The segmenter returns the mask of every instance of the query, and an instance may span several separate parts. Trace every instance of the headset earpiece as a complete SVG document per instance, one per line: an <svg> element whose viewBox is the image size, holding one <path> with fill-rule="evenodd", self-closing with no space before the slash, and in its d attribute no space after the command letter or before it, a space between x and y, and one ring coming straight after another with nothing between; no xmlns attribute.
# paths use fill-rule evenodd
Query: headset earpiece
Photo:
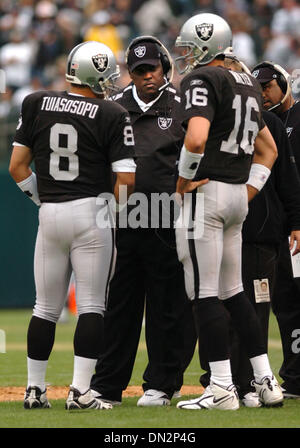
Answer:
<svg viewBox="0 0 300 448"><path fill-rule="evenodd" d="M277 77L277 82L280 88L284 94L286 93L288 85L287 86L287 82L285 78L281 73L278 79Z"/></svg>
<svg viewBox="0 0 300 448"><path fill-rule="evenodd" d="M160 57L163 69L164 74L166 74L170 71L171 67L171 65L169 59L166 54L163 54L160 50Z"/></svg>

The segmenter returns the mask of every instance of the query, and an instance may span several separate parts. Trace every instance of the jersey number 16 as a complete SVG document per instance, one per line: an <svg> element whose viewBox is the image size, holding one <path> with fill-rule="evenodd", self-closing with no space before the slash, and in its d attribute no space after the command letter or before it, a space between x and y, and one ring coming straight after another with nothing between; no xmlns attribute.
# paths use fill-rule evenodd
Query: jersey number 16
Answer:
<svg viewBox="0 0 300 448"><path fill-rule="evenodd" d="M251 116L252 110L259 112L259 107L257 102L254 97L248 97L245 104L246 110L244 120L242 120L242 99L241 95L236 95L233 101L232 107L235 111L235 121L234 126L231 132L227 141L222 141L220 151L227 152L233 154L238 154L239 147L247 154L252 154L254 150L254 142L256 137L259 130L257 122L251 120Z"/></svg>

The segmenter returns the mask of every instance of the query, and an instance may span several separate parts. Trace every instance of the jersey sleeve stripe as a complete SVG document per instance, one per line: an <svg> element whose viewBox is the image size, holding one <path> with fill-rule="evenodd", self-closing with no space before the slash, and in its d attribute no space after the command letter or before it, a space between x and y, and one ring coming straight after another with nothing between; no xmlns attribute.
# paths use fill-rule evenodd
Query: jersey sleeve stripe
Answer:
<svg viewBox="0 0 300 448"><path fill-rule="evenodd" d="M12 146L16 146L25 147L27 146L18 142L14 141L12 144Z"/></svg>

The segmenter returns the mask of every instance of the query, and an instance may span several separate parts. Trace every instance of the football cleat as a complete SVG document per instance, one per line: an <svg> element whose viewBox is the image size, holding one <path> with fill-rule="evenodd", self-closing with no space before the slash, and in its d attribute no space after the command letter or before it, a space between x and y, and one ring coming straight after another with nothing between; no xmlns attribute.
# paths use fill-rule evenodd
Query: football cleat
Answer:
<svg viewBox="0 0 300 448"><path fill-rule="evenodd" d="M49 402L48 401L46 394L46 389L42 392L40 388L36 386L29 386L26 390L24 396L24 408L26 409L41 408L51 408L51 406Z"/></svg>
<svg viewBox="0 0 300 448"><path fill-rule="evenodd" d="M95 390L91 389L91 394L92 392L93 397L102 400L104 402L109 403L114 406L120 406L122 403L123 402L109 399L103 397L101 393Z"/></svg>
<svg viewBox="0 0 300 448"><path fill-rule="evenodd" d="M261 402L264 406L269 407L273 407L282 406L284 397L281 388L278 383L274 376L270 377L271 376L267 376L262 379L261 383L258 383L252 380L252 384L255 388Z"/></svg>
<svg viewBox="0 0 300 448"><path fill-rule="evenodd" d="M174 391L172 398L181 398L182 394L181 396L181 391L179 390L175 390L177 391Z"/></svg>
<svg viewBox="0 0 300 448"><path fill-rule="evenodd" d="M150 406L168 406L172 403L171 402L168 396L163 391L153 390L155 389L150 389L146 391L145 392L142 397L140 397L139 401L138 399L137 406L141 406L145 407Z"/></svg>
<svg viewBox="0 0 300 448"><path fill-rule="evenodd" d="M68 397L66 401L65 408L68 410L86 409L90 409L105 410L112 409L113 406L109 403L103 401L94 397L90 389L83 394L81 394L75 387L74 389L71 385Z"/></svg>
<svg viewBox="0 0 300 448"><path fill-rule="evenodd" d="M210 409L231 410L235 410L239 409L239 401L237 392L236 388L233 384L226 388L218 385L212 382L209 386L207 386L203 394L198 398L185 401L181 401L177 403L177 408L182 409L193 410Z"/></svg>
<svg viewBox="0 0 300 448"><path fill-rule="evenodd" d="M286 389L287 388L281 386L281 390L283 394L284 399L298 399L300 398L300 394L299 392L295 393L294 391L290 391Z"/></svg>
<svg viewBox="0 0 300 448"><path fill-rule="evenodd" d="M248 392L248 393L244 395L241 399L242 404L246 407L257 408L262 406L262 404L257 393L255 392Z"/></svg>

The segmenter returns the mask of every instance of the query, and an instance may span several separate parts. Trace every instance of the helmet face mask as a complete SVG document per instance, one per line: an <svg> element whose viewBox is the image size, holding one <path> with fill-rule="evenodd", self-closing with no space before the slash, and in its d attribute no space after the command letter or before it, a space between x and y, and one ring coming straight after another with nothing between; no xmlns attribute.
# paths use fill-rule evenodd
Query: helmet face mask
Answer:
<svg viewBox="0 0 300 448"><path fill-rule="evenodd" d="M175 58L175 63L177 71L181 74L186 74L193 70L194 67L200 63L196 62L200 60L206 55L206 51L198 48L192 43L187 43L181 44L180 35L176 41L175 46L184 48L184 54Z"/></svg>
<svg viewBox="0 0 300 448"><path fill-rule="evenodd" d="M230 27L224 19L214 14L205 13L196 15L187 20L182 27L179 35L176 40L175 47L188 47L189 51L184 55L176 58L175 62L178 72L181 74L190 72L194 68L199 65L205 65L209 63L218 56L228 54L232 54L232 33ZM182 61L186 62L186 66L182 68Z"/></svg>
<svg viewBox="0 0 300 448"><path fill-rule="evenodd" d="M66 80L71 83L77 85L87 86L97 95L104 95L105 98L109 96L109 91L117 91L119 90L115 83L116 79L120 77L120 70L112 51L105 45L99 42L89 41L78 45L70 52L67 63L67 67Z"/></svg>
<svg viewBox="0 0 300 448"><path fill-rule="evenodd" d="M112 92L117 92L121 89L116 85L116 81L120 76L120 70L118 65L116 65L116 71L106 78L107 79L102 80L100 79L98 83L99 84L101 93L104 93L105 96L109 96L111 91ZM96 88L94 93L98 94L97 88Z"/></svg>

